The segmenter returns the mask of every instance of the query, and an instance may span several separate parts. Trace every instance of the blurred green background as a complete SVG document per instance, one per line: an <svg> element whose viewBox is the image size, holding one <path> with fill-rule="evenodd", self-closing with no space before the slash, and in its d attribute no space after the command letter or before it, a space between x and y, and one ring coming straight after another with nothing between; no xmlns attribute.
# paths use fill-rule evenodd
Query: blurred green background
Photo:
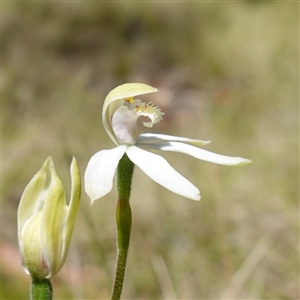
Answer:
<svg viewBox="0 0 300 300"><path fill-rule="evenodd" d="M226 167L204 162L177 153L161 153L169 162L201 190L202 200L197 202L182 198L159 186L139 170L135 170L132 195L133 225L127 272L123 293L123 299L298 299L299 259L298 255L299 221L298 129L299 65L299 3L262 1L213 2L2 2L2 246L2 299L28 299L30 277L22 271L18 249L16 219L18 203L24 188L48 156L52 155L68 196L70 188L69 167L72 155L78 159L82 175L89 159L96 151L114 147L102 126L101 111L104 98L112 88L126 82L143 82L158 88L160 92L142 97L146 101L152 101L166 113L164 120L153 128L152 132L213 140L205 149L224 154L249 158L254 162L246 167ZM53 277L54 299L108 299L112 287L115 264L115 219L116 191L90 205L88 197L83 190L81 207L66 264L57 276Z"/></svg>

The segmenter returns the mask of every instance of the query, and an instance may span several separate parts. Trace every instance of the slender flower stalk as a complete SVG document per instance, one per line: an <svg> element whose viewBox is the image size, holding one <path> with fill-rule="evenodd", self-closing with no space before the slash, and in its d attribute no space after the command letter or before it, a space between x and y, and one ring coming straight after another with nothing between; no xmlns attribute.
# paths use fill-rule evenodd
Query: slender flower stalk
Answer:
<svg viewBox="0 0 300 300"><path fill-rule="evenodd" d="M71 198L68 206L66 202L65 192L61 182L55 171L53 160L49 157L38 172L32 179L26 187L21 198L18 210L18 231L19 245L23 267L26 273L31 275L32 279L31 294L31 299L38 300L47 299L52 299L52 289L50 280L62 267L66 259L80 203L81 189L81 183L79 171L75 157L73 158L70 170L72 183Z"/></svg>
<svg viewBox="0 0 300 300"><path fill-rule="evenodd" d="M204 150L198 147L210 143L210 141L197 140L183 137L149 133L138 134L137 125L138 118L142 116L148 118L149 122L143 122L144 126L150 128L162 120L164 113L152 103L146 103L133 97L149 93L157 92L157 89L142 83L127 83L117 87L108 94L104 102L102 116L104 128L117 147L109 150L102 150L93 155L88 163L85 173L85 189L92 202L104 196L111 191L113 184L113 179L117 170L118 194L117 220L118 234L118 261L115 287L112 299L120 299L122 285L118 278L123 280L127 258L122 256L127 254L130 236L131 220L131 212L129 203L132 175L129 171L124 171L129 161L134 165L138 166L147 175L159 184L173 192L187 198L194 200L200 200L200 190L174 169L163 157L144 150L149 149L184 153L198 159L219 164L232 166L237 165L244 165L250 163L249 159L221 155Z"/></svg>

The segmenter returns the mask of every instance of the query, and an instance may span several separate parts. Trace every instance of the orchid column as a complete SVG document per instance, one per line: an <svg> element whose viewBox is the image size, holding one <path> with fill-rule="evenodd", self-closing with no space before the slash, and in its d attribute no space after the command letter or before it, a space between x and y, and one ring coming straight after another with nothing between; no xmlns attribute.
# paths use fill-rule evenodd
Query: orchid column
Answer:
<svg viewBox="0 0 300 300"><path fill-rule="evenodd" d="M131 229L131 211L129 201L134 164L144 171L150 178L171 191L184 197L194 200L200 200L200 190L176 171L163 157L144 150L145 149L180 152L202 160L225 165L244 165L250 163L250 160L239 157L231 157L213 153L197 147L211 142L167 135L148 133L138 135L137 121L140 116L149 117L149 122L143 122L144 127L151 127L161 121L163 116L160 108L151 103L145 103L133 97L154 92L158 90L143 83L128 83L119 86L112 90L106 97L103 108L102 119L105 130L117 146L113 149L100 151L92 156L87 166L85 174L85 189L92 202L104 196L111 191L116 170L117 172L118 204L117 208L118 248L118 259L115 284L113 292L112 299L120 299L124 276Z"/></svg>

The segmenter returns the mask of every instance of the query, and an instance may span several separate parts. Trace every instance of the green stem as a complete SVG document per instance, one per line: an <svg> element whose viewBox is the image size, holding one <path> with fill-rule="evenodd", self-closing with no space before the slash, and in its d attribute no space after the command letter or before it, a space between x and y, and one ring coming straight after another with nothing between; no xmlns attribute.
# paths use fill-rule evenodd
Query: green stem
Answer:
<svg viewBox="0 0 300 300"><path fill-rule="evenodd" d="M32 281L30 292L30 299L33 300L52 300L52 287L51 283L49 279L41 279L33 278Z"/></svg>
<svg viewBox="0 0 300 300"><path fill-rule="evenodd" d="M118 165L117 175L118 202L116 211L117 233L117 263L115 279L111 300L119 300L121 296L125 273L126 267L126 263L130 239L132 219L130 204L129 199L130 198L131 186L134 164L131 162L125 153Z"/></svg>

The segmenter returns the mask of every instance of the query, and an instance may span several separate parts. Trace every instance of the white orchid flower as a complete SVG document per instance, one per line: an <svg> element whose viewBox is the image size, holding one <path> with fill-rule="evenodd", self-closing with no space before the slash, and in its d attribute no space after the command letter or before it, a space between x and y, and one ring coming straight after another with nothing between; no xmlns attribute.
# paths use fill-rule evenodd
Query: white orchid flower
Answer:
<svg viewBox="0 0 300 300"><path fill-rule="evenodd" d="M151 103L145 103L133 97L149 93L157 92L157 89L142 83L128 83L119 86L112 90L107 96L104 103L102 118L104 127L110 137L117 146L113 149L100 151L92 156L87 166L85 173L85 189L92 202L104 196L111 191L112 188L114 175L120 159L126 153L130 160L142 170L151 178L159 184L175 193L194 200L200 200L200 191L190 182L176 171L163 157L144 150L145 149L152 149L166 151L180 152L202 160L224 165L244 165L250 163L250 160L239 157L230 157L210 152L197 147L211 142L167 135L150 133L137 134L137 121L140 116L149 117L149 122L142 123L146 127L151 127L162 120L163 114L160 108Z"/></svg>

